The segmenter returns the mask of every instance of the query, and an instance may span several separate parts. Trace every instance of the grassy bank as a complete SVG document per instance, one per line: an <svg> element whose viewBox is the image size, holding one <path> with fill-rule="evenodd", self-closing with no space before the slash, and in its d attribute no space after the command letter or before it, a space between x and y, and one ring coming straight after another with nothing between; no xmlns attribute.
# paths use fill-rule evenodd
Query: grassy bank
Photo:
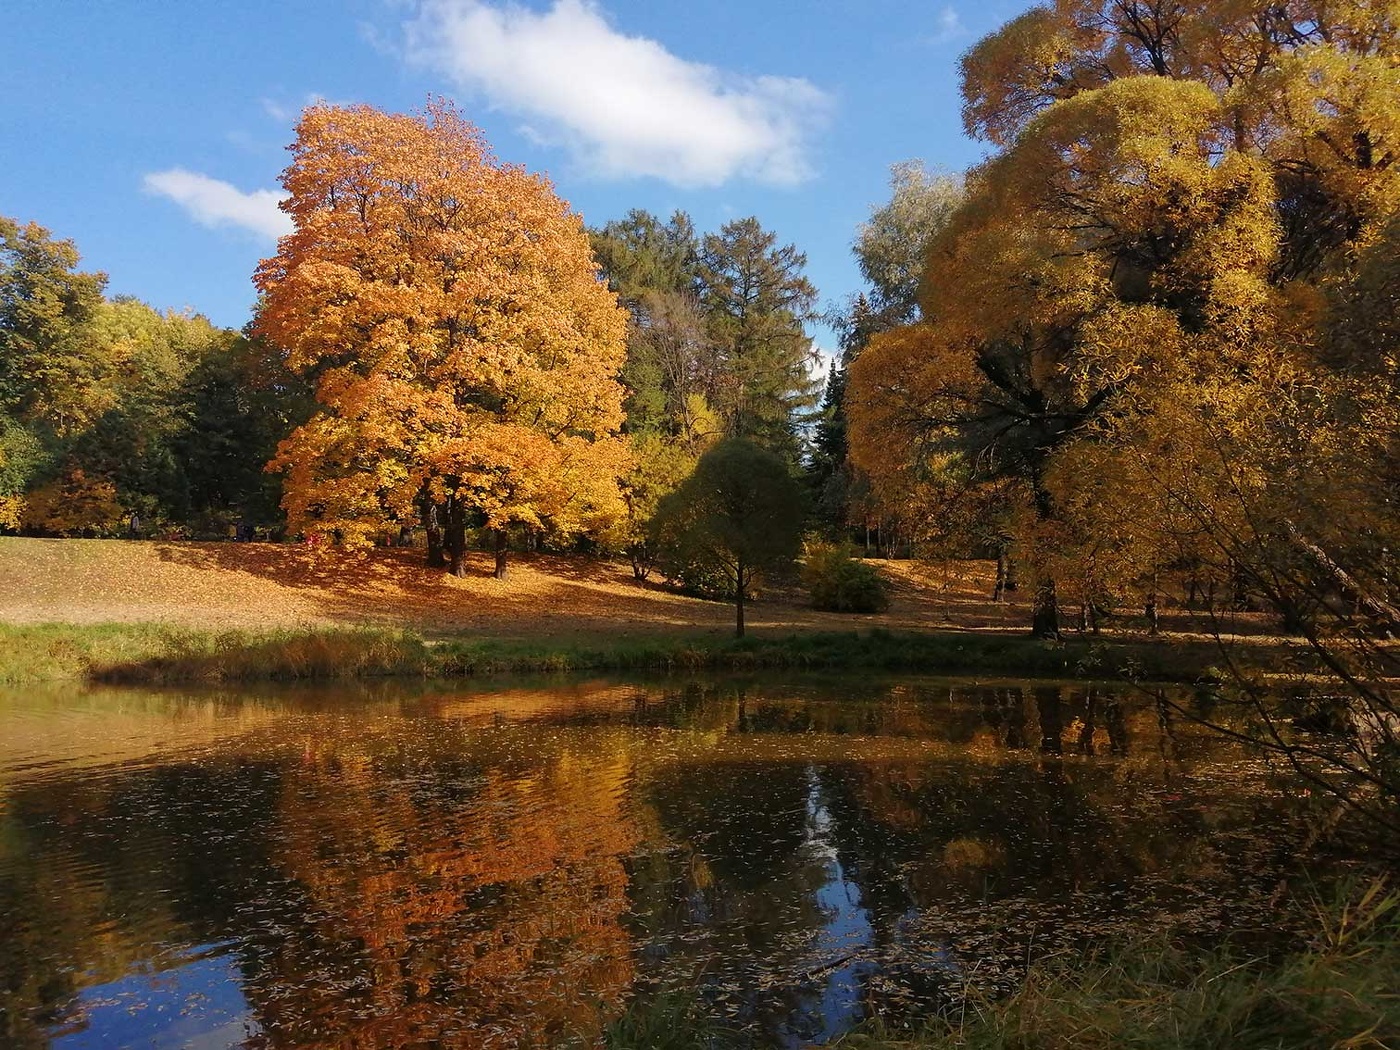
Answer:
<svg viewBox="0 0 1400 1050"><path fill-rule="evenodd" d="M1050 644L1012 635L959 632L915 633L882 630L755 635L742 639L687 634L527 641L464 636L432 641L408 630L342 629L219 632L145 625L53 626L0 626L0 681L12 683L71 679L134 684L162 684L203 681L318 680L390 676L448 677L489 673L624 670L869 670L956 674L1021 675L1031 677L1132 678L1190 682L1201 678L1216 655L1208 644L1067 641Z"/></svg>
<svg viewBox="0 0 1400 1050"><path fill-rule="evenodd" d="M834 1044L852 1050L1101 1050L1133 1047L1141 1050L1325 1048L1386 1048L1400 1044L1400 899L1375 886L1347 905L1335 907L1320 917L1314 942L1307 949L1269 961L1241 956L1227 949L1199 955L1163 942L1122 943L1077 960L1054 960L1033 967L1018 992L995 1003L971 997L921 1032L893 1032L871 1025ZM701 1050L749 1046L751 1042L707 1019L697 1002L672 997L634 1006L609 1029L607 1045L615 1050Z"/></svg>

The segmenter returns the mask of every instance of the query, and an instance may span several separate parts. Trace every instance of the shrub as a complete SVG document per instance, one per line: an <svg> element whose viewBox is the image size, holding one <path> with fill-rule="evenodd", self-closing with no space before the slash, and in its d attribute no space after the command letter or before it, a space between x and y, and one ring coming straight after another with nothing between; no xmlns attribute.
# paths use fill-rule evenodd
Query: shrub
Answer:
<svg viewBox="0 0 1400 1050"><path fill-rule="evenodd" d="M889 606L888 584L873 567L855 558L849 546L829 544L813 544L808 547L802 574L803 582L810 594L813 606L822 610L856 613L876 613L885 611Z"/></svg>

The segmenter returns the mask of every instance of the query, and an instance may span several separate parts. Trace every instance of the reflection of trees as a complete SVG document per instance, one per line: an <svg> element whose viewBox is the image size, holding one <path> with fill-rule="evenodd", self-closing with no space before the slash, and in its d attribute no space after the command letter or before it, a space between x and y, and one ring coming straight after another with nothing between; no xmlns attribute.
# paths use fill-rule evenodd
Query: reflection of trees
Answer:
<svg viewBox="0 0 1400 1050"><path fill-rule="evenodd" d="M1199 840L1209 828L1213 807L1234 808L1247 799L1230 797L1238 781L1198 783L1193 798L1164 803L1163 794L1183 776L1168 731L1153 708L1128 708L1099 690L1038 687L1028 696L1018 689L991 690L980 701L988 729L1004 749L1026 750L1030 725L1037 726L1039 759L1000 764L960 763L943 768L921 763L851 765L829 769L838 827L851 828L851 869L859 870L862 859L891 853L908 859L899 868L915 904L923 905L973 889L986 896L1029 891L1043 898L1063 897L1092 885L1120 885L1148 873L1161 873L1200 864ZM1121 753L1138 741L1139 753L1113 763L1060 759L1063 754ZM1257 802L1262 820L1267 812L1279 803Z"/></svg>
<svg viewBox="0 0 1400 1050"><path fill-rule="evenodd" d="M450 763L410 766L314 746L285 778L280 808L284 870L307 889L307 918L254 970L248 991L272 1046L490 1046L551 1045L564 1035L595 1033L632 984L630 945L618 921L627 905L624 857L636 847L637 832L625 813L630 761L624 752L562 752L522 763L524 768L475 770ZM472 784L469 803L456 796L462 782Z"/></svg>
<svg viewBox="0 0 1400 1050"><path fill-rule="evenodd" d="M203 767L185 766L136 769L124 774L65 780L12 792L3 824L3 864L0 877L0 1044L19 1047L48 1045L44 1030L82 988L114 980L139 966L179 965L178 947L218 940L243 903L266 888L276 875L266 867L263 837L276 785L276 772L264 763Z"/></svg>
<svg viewBox="0 0 1400 1050"><path fill-rule="evenodd" d="M961 689L953 695L913 690L891 702L868 704L766 697L747 688L726 703L722 691L690 709L712 727L728 709L734 734L768 734L792 741L788 766L765 767L761 779L741 762L659 769L648 782L648 796L678 860L666 873L651 872L648 937L664 946L668 966L685 957L693 970L708 967L712 986L755 968L776 974L783 996L749 993L740 1017L787 1007L789 1017L818 1000L822 977L813 974L800 932L820 929L829 918L813 908L824 872L803 853L800 832L805 777L815 776L844 880L856 884L871 927L858 957L873 960L906 991L895 994L883 979L865 990L887 1010L907 992L909 1001L936 999L947 977L945 948L973 943L992 980L1022 964L1033 942L1043 951L1074 943L1118 923L1165 913L1182 914L1204 932L1251 890L1248 879L1272 880L1278 859L1254 852L1265 835L1288 841L1287 802L1241 786L1257 782L1257 770L1192 783L1181 750L1199 755L1202 741L1180 741L1154 708L1127 704L1103 688L998 686ZM963 740L961 757L840 762L818 739L864 732ZM824 756L815 766L803 764L803 753ZM1222 821L1233 834L1213 834Z"/></svg>
<svg viewBox="0 0 1400 1050"><path fill-rule="evenodd" d="M588 1038L628 993L635 977L704 977L709 994L739 1016L793 1032L792 1016L819 1008L834 956L833 869L859 889L861 951L907 987L942 979L942 946L987 929L1013 940L1029 929L1109 919L1141 902L1196 908L1195 896L1239 897L1237 882L1266 865L1246 851L1278 835L1288 800L1257 791L1258 769L1209 764L1218 781L1192 772L1211 742L1103 689L914 681L787 685L740 679L450 692L306 708L244 732L162 765L113 767L13 785L0 824L0 973L5 1045L41 1045L43 1026L81 986L111 980L171 946L230 942L263 1047L550 1046L572 1033Z"/></svg>
<svg viewBox="0 0 1400 1050"><path fill-rule="evenodd" d="M632 984L631 951L619 919L627 904L625 859L638 843L626 790L632 762L625 747L561 742L557 733L510 729L480 742L434 739L432 723L399 723L366 738L353 719L339 734L329 726L280 743L275 761L235 758L35 785L12 794L3 828L4 866L0 868L0 1015L0 1044L19 1047L47 1045L44 1032L81 988L110 981L152 960L184 961L167 947L234 940L248 999L262 1032L254 1045L348 1047L553 1045L564 1033L595 1034Z"/></svg>

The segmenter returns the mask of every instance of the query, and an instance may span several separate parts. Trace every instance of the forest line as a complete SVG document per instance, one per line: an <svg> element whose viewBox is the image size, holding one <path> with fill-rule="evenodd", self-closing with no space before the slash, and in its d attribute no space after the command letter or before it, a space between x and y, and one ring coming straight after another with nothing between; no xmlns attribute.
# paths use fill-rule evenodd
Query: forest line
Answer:
<svg viewBox="0 0 1400 1050"><path fill-rule="evenodd" d="M45 535L293 535L348 546L422 538L430 563L461 573L468 542L496 549L499 576L514 545L627 555L640 579L654 570L695 592L744 596L746 573L789 563L803 535L841 541L874 531L895 550L996 559L1037 596L1032 632L1053 639L1069 603L1085 629L1125 607L1154 620L1168 581L1204 601L1269 609L1288 631L1389 631L1400 625L1395 586L1397 252L1395 19L1369 4L1255 14L1207 1L1188 8L1034 8L974 45L962 59L965 128L993 151L966 175L931 175L916 163L895 166L891 196L856 233L854 251L867 287L822 315L800 251L749 217L702 236L683 212L664 219L639 211L589 230L542 178L496 159L479 131L447 102L407 115L319 104L304 111L283 183L295 230L258 269L256 315L242 334L103 294L104 276L81 271L76 248L36 225L4 220L0 389L0 526ZM795 480L761 524L685 489L703 455L729 440L752 447L739 471L779 470ZM841 356L824 384L806 327L820 315L842 332Z"/></svg>

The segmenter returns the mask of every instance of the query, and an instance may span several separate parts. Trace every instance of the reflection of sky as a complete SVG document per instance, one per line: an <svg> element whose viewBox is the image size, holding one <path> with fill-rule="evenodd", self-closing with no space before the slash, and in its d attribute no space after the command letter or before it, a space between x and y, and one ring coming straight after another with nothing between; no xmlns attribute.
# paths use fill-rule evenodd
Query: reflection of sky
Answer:
<svg viewBox="0 0 1400 1050"><path fill-rule="evenodd" d="M236 958L225 954L204 954L176 967L143 973L133 973L108 983L84 989L68 1009L65 1022L52 1039L54 1050L114 1050L118 1048L187 1048L191 1050L213 1050L238 1046L259 1031L252 1011L242 993Z"/></svg>
<svg viewBox="0 0 1400 1050"><path fill-rule="evenodd" d="M809 768L803 853L822 873L822 881L815 894L824 921L812 943L812 970L828 967L816 1004L810 1009L808 1020L819 1030L802 1033L823 1042L845 1030L861 1018L861 983L875 969L870 962L847 957L872 944L873 928L858 883L848 879L831 836L833 817L822 798L820 780L816 770Z"/></svg>

